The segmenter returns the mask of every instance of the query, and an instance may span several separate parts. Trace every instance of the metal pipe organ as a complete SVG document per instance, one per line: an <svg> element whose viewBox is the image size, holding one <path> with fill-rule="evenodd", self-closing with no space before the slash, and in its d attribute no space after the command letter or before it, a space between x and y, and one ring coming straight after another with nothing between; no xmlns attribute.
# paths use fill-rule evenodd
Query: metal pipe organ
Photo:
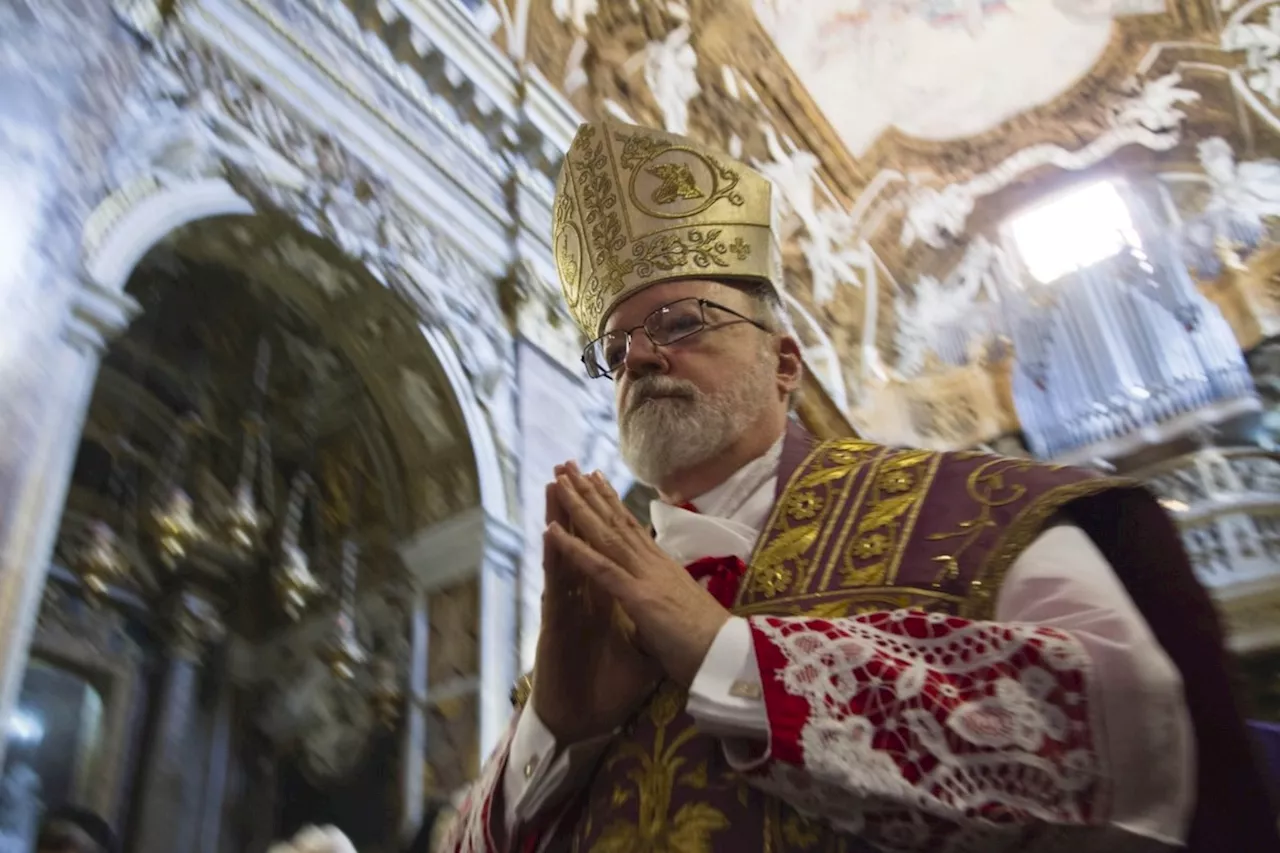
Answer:
<svg viewBox="0 0 1280 853"><path fill-rule="evenodd" d="M1151 276L1131 257L1119 257L1071 275L1057 283L1054 302L1045 312L1025 312L1011 330L1018 364L1013 376L1014 401L1031 450L1038 456L1050 458L1114 439L1221 402L1253 396L1252 380L1231 329L1214 306L1193 290L1172 312L1157 294L1179 278Z"/></svg>
<svg viewBox="0 0 1280 853"><path fill-rule="evenodd" d="M1148 216L1141 202L1129 194L1130 206L1141 242L1100 263L1071 272L1050 284L1020 289L1002 299L1017 363L1012 378L1013 400L1030 450L1039 457L1052 459L1117 439L1218 404L1255 398L1253 382L1233 332L1216 307L1199 292L1183 261L1180 246Z"/></svg>

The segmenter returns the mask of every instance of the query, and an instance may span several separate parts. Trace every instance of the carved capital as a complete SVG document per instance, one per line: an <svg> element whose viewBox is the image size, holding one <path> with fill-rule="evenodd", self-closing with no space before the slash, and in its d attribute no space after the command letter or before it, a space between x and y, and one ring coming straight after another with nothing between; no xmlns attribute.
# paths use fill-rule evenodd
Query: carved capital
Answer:
<svg viewBox="0 0 1280 853"><path fill-rule="evenodd" d="M128 294L101 286L86 276L81 278L71 297L64 334L67 341L76 349L85 354L99 354L117 336L123 332L141 309L139 304Z"/></svg>
<svg viewBox="0 0 1280 853"><path fill-rule="evenodd" d="M418 532L398 547L401 558L417 584L427 591L447 587L465 578L476 576L487 567L506 576L514 575L523 547L523 539L519 530L506 522L488 515L482 508L475 507Z"/></svg>

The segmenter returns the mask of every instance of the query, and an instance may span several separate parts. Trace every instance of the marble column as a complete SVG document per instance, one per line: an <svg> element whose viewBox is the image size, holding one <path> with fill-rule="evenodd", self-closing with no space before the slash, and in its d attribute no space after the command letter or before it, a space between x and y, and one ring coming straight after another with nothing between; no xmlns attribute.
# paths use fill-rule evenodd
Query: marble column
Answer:
<svg viewBox="0 0 1280 853"><path fill-rule="evenodd" d="M479 644L480 648L479 697L480 754L483 761L496 743L510 715L509 691L518 673L518 654L516 638L516 570L523 551L523 539L519 529L486 513L481 507L475 507L418 532L399 547L400 556L423 594L475 577L480 585Z"/></svg>
<svg viewBox="0 0 1280 853"><path fill-rule="evenodd" d="M517 638L517 568L521 555L521 541L517 529L502 525L502 542L490 541L480 571L480 700L479 753L482 763L497 744L511 716L510 691L518 675L519 653Z"/></svg>
<svg viewBox="0 0 1280 853"><path fill-rule="evenodd" d="M413 605L410 612L410 653L409 668L406 674L403 705L405 717L402 729L401 762L401 808L402 822L399 834L399 842L404 846L412 841L423 819L424 799L424 776L426 764L426 710L427 676L430 629L426 593L415 589Z"/></svg>
<svg viewBox="0 0 1280 853"><path fill-rule="evenodd" d="M19 692L48 567L101 354L109 342L126 328L140 307L130 296L102 288L85 279L72 286L61 338L25 355L41 361L40 370L47 379L39 394L26 402L34 410L29 421L38 424L27 447L21 448L23 464L7 472L0 495L6 517L0 527L0 720L7 719ZM4 741L0 738L0 763L3 759ZM7 439L18 441L16 430Z"/></svg>
<svg viewBox="0 0 1280 853"><path fill-rule="evenodd" d="M224 639L225 629L216 608L196 591L186 591L175 598L171 615L171 640L143 758L141 785L137 795L138 813L134 842L130 849L136 853L168 853L197 850L200 799L208 751L202 748L205 718L200 705L200 688L206 652Z"/></svg>

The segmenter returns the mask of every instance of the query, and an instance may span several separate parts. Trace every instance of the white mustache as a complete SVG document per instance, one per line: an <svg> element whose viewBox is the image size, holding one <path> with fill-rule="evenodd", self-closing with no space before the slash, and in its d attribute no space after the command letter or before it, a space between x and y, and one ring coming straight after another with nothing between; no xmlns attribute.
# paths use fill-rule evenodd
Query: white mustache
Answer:
<svg viewBox="0 0 1280 853"><path fill-rule="evenodd" d="M697 399L697 389L689 382L661 376L649 376L637 380L630 390L627 411L631 411L647 400L666 397L686 399Z"/></svg>

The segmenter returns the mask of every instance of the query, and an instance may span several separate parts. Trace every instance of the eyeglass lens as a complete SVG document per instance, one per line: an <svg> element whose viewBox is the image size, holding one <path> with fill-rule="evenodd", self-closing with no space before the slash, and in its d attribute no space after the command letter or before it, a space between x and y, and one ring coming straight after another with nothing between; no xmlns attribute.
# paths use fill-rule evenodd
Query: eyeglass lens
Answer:
<svg viewBox="0 0 1280 853"><path fill-rule="evenodd" d="M647 316L642 326L632 330L615 330L594 341L587 350L588 371L593 367L599 372L594 375L611 373L620 367L627 354L631 335L642 328L653 344L657 346L667 345L700 331L705 325L702 302L696 298L688 298L662 306Z"/></svg>

